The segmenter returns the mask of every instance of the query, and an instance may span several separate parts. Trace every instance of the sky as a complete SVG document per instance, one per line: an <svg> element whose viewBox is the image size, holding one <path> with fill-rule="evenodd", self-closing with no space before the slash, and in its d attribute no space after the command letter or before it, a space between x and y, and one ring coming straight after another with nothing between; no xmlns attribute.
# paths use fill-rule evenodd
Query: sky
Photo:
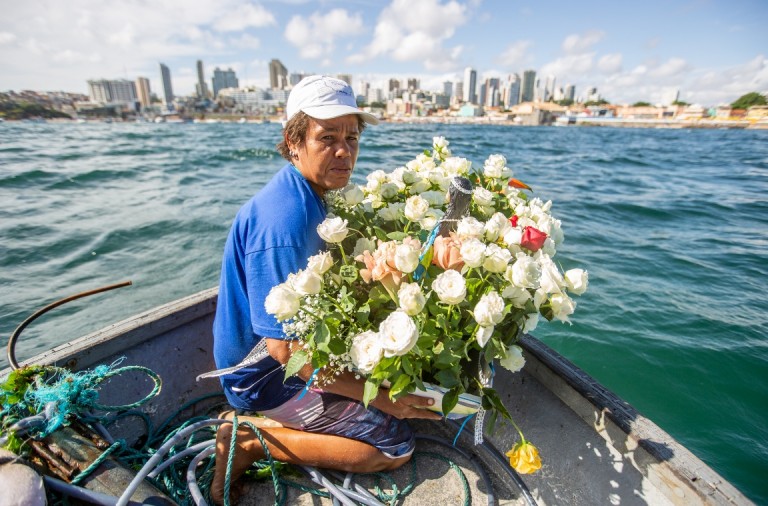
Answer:
<svg viewBox="0 0 768 506"><path fill-rule="evenodd" d="M439 91L444 81L460 81L467 66L476 69L479 80L535 70L542 81L553 75L559 88L573 83L578 98L593 86L609 103L660 102L672 91L679 90L679 100L709 106L729 103L748 92L768 93L768 0L645 0L638 2L583 0L215 0L0 0L0 91L20 90L88 92L87 79L150 79L152 91L161 95L159 62L169 66L175 95L194 93L197 59L203 62L209 88L214 67L234 69L242 85L269 87L268 61L276 57L292 72L353 75L353 88L363 80L383 89L390 78L419 78L422 89Z"/></svg>

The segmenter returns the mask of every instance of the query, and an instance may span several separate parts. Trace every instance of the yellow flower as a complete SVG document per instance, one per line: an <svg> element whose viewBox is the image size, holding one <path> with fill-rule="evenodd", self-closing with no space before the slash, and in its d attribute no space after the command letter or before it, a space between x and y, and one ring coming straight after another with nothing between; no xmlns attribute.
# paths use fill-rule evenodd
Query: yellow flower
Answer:
<svg viewBox="0 0 768 506"><path fill-rule="evenodd" d="M514 468L519 474L530 474L535 472L541 468L541 460L537 449L534 445L523 439L514 446L510 451L506 453L510 460L510 466Z"/></svg>

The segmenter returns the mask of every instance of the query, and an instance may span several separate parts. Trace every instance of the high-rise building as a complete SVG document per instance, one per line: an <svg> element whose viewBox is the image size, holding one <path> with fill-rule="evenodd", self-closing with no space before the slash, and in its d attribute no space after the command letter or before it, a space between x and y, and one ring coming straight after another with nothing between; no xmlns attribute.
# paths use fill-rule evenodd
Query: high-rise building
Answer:
<svg viewBox="0 0 768 506"><path fill-rule="evenodd" d="M571 84L567 84L565 88L564 95L564 99L572 101L576 100L575 99L575 86Z"/></svg>
<svg viewBox="0 0 768 506"><path fill-rule="evenodd" d="M270 83L271 89L278 89L282 90L286 88L288 80L287 79L288 72L286 67L277 59L272 59L269 64Z"/></svg>
<svg viewBox="0 0 768 506"><path fill-rule="evenodd" d="M390 79L388 85L389 89L387 90L390 92L396 92L400 90L400 81L396 79Z"/></svg>
<svg viewBox="0 0 768 506"><path fill-rule="evenodd" d="M174 98L171 81L171 76L169 68L164 64L160 62L161 80L163 91L163 101L167 106L173 103Z"/></svg>
<svg viewBox="0 0 768 506"><path fill-rule="evenodd" d="M303 79L313 74L309 73L301 72L299 73L291 73L288 78L289 84L292 87L296 85Z"/></svg>
<svg viewBox="0 0 768 506"><path fill-rule="evenodd" d="M136 86L133 81L125 80L112 80L101 79L97 80L88 80L89 92L91 101L99 103L115 103L134 104L137 100Z"/></svg>
<svg viewBox="0 0 768 506"><path fill-rule="evenodd" d="M444 95L449 98L448 99L450 102L450 99L453 94L453 83L450 81L444 81L443 84L443 95Z"/></svg>
<svg viewBox="0 0 768 506"><path fill-rule="evenodd" d="M470 67L466 67L464 74L464 81L463 98L464 102L468 103L477 104L477 96L476 85L477 74L475 70Z"/></svg>
<svg viewBox="0 0 768 506"><path fill-rule="evenodd" d="M533 70L526 70L523 74L522 84L520 88L520 102L531 102L535 99L536 81L536 72Z"/></svg>
<svg viewBox="0 0 768 506"><path fill-rule="evenodd" d="M139 103L140 103L142 108L149 108L151 104L151 97L150 82L148 78L142 77L137 77L136 82L136 89Z"/></svg>
<svg viewBox="0 0 768 506"><path fill-rule="evenodd" d="M214 70L212 80L213 97L216 98L218 95L220 90L228 88L239 88L239 82L234 71L230 67L228 70L224 71L216 67Z"/></svg>
<svg viewBox="0 0 768 506"><path fill-rule="evenodd" d="M419 80L415 78L409 78L407 81L407 89L410 91L414 91L419 89Z"/></svg>
<svg viewBox="0 0 768 506"><path fill-rule="evenodd" d="M463 85L463 81L459 81L455 83L453 96L458 100L463 100L463 91L464 87Z"/></svg>
<svg viewBox="0 0 768 506"><path fill-rule="evenodd" d="M204 75L204 71L203 64L202 60L197 60L197 72L198 80L196 86L196 94L199 99L204 99L209 98L208 90Z"/></svg>
<svg viewBox="0 0 768 506"><path fill-rule="evenodd" d="M553 99L555 90L556 80L555 76L550 75L546 78L545 87L543 93L543 101L547 102Z"/></svg>
<svg viewBox="0 0 768 506"><path fill-rule="evenodd" d="M352 76L349 74L337 74L336 77L337 78L345 82L349 85L352 86Z"/></svg>
<svg viewBox="0 0 768 506"><path fill-rule="evenodd" d="M508 79L505 88L502 99L506 107L509 108L519 103L520 95L520 77L516 74L511 74Z"/></svg>
<svg viewBox="0 0 768 506"><path fill-rule="evenodd" d="M485 84L485 93L484 100L480 103L487 107L498 107L500 104L500 78L487 78Z"/></svg>

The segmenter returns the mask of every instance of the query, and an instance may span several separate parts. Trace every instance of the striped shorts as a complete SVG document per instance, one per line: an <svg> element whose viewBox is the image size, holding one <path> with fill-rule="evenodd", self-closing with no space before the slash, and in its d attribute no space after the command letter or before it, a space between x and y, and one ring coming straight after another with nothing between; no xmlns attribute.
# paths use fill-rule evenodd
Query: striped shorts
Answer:
<svg viewBox="0 0 768 506"><path fill-rule="evenodd" d="M280 406L259 413L290 428L310 432L336 435L364 442L375 447L389 458L399 458L412 454L415 444L415 437L408 423L371 406L367 408L361 403L340 395L325 392L319 389L311 388L304 392L300 392Z"/></svg>

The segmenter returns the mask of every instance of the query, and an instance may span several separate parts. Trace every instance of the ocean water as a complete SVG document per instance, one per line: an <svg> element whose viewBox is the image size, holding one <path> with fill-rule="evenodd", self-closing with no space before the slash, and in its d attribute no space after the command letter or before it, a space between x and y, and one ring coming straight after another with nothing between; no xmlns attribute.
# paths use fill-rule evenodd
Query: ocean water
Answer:
<svg viewBox="0 0 768 506"><path fill-rule="evenodd" d="M553 214L562 220L566 239L555 258L566 268L581 267L590 271L590 290L579 299L572 325L542 322L534 334L625 399L719 472L757 503L768 503L768 248L768 131L730 130L676 130L384 124L365 131L354 180L361 182L369 171L399 167L431 145L432 135L445 135L454 153L479 165L492 153L504 154L516 177L534 187L534 195L553 200ZM273 148L281 136L277 124L16 123L0 122L0 332L4 339L31 312L61 297L124 280L133 280L133 286L71 303L43 316L24 332L16 354L22 359L149 308L216 285L226 232L236 211L284 163Z"/></svg>

